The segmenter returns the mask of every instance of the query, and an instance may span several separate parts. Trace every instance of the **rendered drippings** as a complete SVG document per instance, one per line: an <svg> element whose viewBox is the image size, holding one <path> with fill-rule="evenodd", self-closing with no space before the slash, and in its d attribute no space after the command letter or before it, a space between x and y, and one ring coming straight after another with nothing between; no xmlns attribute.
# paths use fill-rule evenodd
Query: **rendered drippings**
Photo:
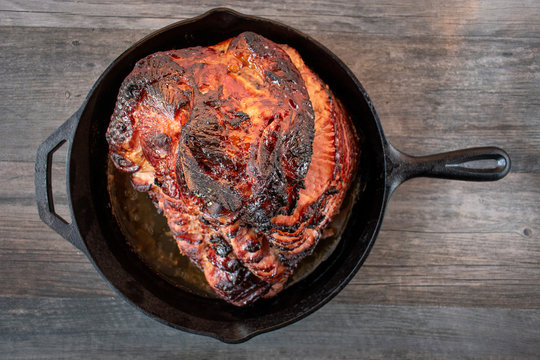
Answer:
<svg viewBox="0 0 540 360"><path fill-rule="evenodd" d="M109 159L108 174L108 186L111 199L112 209L122 232L130 246L142 261L153 271L170 283L186 291L205 297L214 298L219 298L207 283L203 274L188 258L180 253L164 216L159 213L146 194L133 189L130 178L130 174L118 171ZM340 237L351 212L354 196L348 196L345 201L340 212L324 231L328 236L321 238L313 253L302 260L293 274L287 282L286 287L290 286L306 277L331 255L339 242Z"/></svg>

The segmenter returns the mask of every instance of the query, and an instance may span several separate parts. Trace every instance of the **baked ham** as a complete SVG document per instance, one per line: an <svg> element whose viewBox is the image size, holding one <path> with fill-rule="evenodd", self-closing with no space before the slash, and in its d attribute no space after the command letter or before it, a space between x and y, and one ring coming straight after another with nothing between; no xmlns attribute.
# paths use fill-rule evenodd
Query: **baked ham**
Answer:
<svg viewBox="0 0 540 360"><path fill-rule="evenodd" d="M253 32L246 32L213 46L188 48L155 53L139 61L122 84L107 133L111 160L119 170L131 173L132 184L136 190L146 192L165 217L181 252L202 270L209 284L220 297L238 307L262 297L272 297L281 290L301 259L312 252L327 225L338 212L354 175L358 154L356 135L346 112L327 86L305 65L297 51L286 45L279 45Z"/></svg>

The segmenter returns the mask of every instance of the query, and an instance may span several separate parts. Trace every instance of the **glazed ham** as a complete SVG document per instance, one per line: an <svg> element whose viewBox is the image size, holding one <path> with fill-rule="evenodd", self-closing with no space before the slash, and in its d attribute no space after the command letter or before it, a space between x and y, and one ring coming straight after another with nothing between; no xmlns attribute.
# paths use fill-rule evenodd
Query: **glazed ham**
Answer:
<svg viewBox="0 0 540 360"><path fill-rule="evenodd" d="M291 47L277 44L257 34L247 32L213 46L198 47L155 53L139 61L122 84L107 133L111 160L118 169L130 173L135 190L147 192L155 205L165 216L180 251L202 270L209 284L220 297L236 306L243 306L261 297L272 297L281 290L301 259L312 252L327 225L338 212L354 175L358 156L357 139L350 121L342 106L329 89L304 63L298 53Z"/></svg>

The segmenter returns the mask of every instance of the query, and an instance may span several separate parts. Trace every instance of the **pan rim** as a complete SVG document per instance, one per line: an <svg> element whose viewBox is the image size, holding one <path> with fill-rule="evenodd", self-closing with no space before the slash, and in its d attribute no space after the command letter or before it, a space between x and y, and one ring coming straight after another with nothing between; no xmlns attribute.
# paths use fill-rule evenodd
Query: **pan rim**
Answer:
<svg viewBox="0 0 540 360"><path fill-rule="evenodd" d="M342 279L338 286L325 294L318 302L299 314L291 315L288 319L268 325L249 328L235 322L236 329L229 329L233 335L220 332L186 327L170 321L142 306L118 288L105 273L94 257L99 254L89 247L84 233L80 234L83 241L88 250L88 257L100 274L113 289L123 298L137 309L165 324L189 332L213 337L225 342L236 343L245 341L259 334L286 326L307 316L326 304L344 288L356 274L367 257L378 234L387 202L385 146L386 142L379 119L371 102L365 90L350 69L336 56L321 44L299 31L280 23L262 18L244 15L229 9L219 8L209 11L199 16L169 25L152 33L135 43L112 62L93 85L81 107L81 115L79 120L84 119L89 109L95 101L107 76L138 48L159 36L182 26L203 21L211 16L222 15L233 16L239 19L262 22L283 28L293 32L331 56L334 63L342 69L361 94L369 109L371 116L370 122L377 128L382 158L380 166L382 170L382 182L379 194L378 212L375 223L365 246L362 254L349 272ZM81 225L83 220L75 206L70 200L70 208L75 225ZM70 176L78 171L75 168L76 159L72 155L70 149L69 172ZM74 139L82 138L84 130L79 121L76 125L77 129L74 134ZM71 198L78 202L74 182L69 182ZM75 139L73 143L75 153L80 145ZM212 328L213 324L207 327Z"/></svg>

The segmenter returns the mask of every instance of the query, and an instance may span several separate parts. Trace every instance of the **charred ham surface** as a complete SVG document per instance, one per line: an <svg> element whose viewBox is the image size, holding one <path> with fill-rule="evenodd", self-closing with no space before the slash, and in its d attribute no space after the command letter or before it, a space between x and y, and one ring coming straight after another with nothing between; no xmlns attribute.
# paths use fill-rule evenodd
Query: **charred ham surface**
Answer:
<svg viewBox="0 0 540 360"><path fill-rule="evenodd" d="M117 168L130 173L133 185L138 191L146 191L156 206L165 216L181 252L200 268L214 291L226 301L239 306L245 305L261 297L272 297L280 291L300 260L312 251L329 221L337 214L355 171L358 150L356 136L344 109L324 83L305 65L297 51L285 45L278 45L257 34L246 32L216 45L160 52L141 59L122 84L107 133L111 159Z"/></svg>

